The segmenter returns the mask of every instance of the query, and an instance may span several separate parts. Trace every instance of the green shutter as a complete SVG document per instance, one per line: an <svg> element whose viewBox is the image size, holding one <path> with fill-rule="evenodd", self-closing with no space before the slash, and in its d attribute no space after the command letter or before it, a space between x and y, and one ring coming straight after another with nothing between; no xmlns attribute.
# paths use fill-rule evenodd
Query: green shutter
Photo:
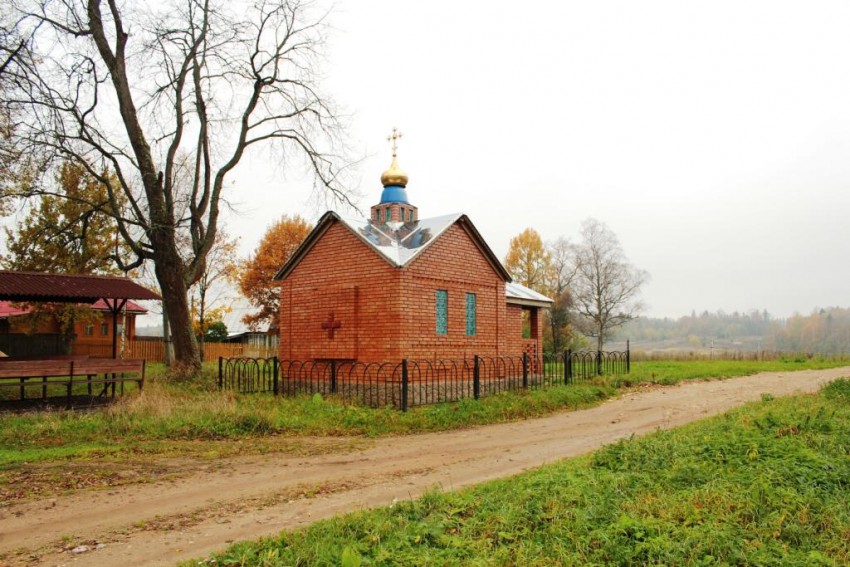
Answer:
<svg viewBox="0 0 850 567"><path fill-rule="evenodd" d="M476 294L472 293L466 293L466 332L467 336L474 336L476 333Z"/></svg>
<svg viewBox="0 0 850 567"><path fill-rule="evenodd" d="M446 335L448 331L447 311L448 305L448 294L446 290L436 290L436 333L439 335Z"/></svg>

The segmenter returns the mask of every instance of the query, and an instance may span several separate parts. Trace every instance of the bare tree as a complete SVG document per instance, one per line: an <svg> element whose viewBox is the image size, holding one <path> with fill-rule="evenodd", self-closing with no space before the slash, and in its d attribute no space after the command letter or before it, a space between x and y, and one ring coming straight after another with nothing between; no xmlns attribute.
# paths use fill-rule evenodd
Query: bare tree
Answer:
<svg viewBox="0 0 850 567"><path fill-rule="evenodd" d="M21 151L13 139L14 125L13 109L7 100L15 85L10 68L28 62L31 58L31 35L21 25L20 18L13 17L5 8L0 13L0 215L8 214L13 204L10 196L20 191L21 187L27 187L32 177L32 173L37 167L32 156Z"/></svg>
<svg viewBox="0 0 850 567"><path fill-rule="evenodd" d="M581 225L581 242L576 246L574 259L576 271L572 286L575 308L581 319L581 329L584 334L597 339L597 350L602 350L605 339L609 337L612 330L635 318L643 306L638 300L641 286L649 279L649 274L632 266L627 260L616 236L606 225L594 219L588 219Z"/></svg>
<svg viewBox="0 0 850 567"><path fill-rule="evenodd" d="M76 161L106 184L120 234L134 253L131 261L116 259L124 270L151 260L171 326L176 361L189 374L200 368L198 346L191 325L187 289L201 277L217 232L226 179L251 146L272 142L279 144L281 162L289 167L292 154L316 174L316 187L348 203L340 176L343 169L336 113L315 86L324 19L311 16L308 4L297 0L259 0L254 4L221 0L168 0L151 4L110 0L12 0L10 10L22 37L28 37L32 58L10 58L2 73L12 87L5 93L20 119L12 128L19 148ZM181 164L188 166L190 183L179 183ZM117 174L110 180L101 174L108 169ZM188 250L180 250L182 241L188 242Z"/></svg>
<svg viewBox="0 0 850 567"><path fill-rule="evenodd" d="M199 339L200 358L204 360L204 345L210 324L220 320L230 310L229 306L221 304L222 297L219 289L219 295L214 294L217 289L236 282L238 270L238 238L231 238L221 226L216 240L208 255L204 270L198 280L190 291L194 323L196 330L196 335Z"/></svg>
<svg viewBox="0 0 850 567"><path fill-rule="evenodd" d="M577 265L575 261L575 247L566 238L560 237L554 241L547 244L550 268L549 269L550 281L547 287L553 301L548 313L548 320L552 343L552 350L557 353L566 347L570 332L570 311L573 306L573 295L571 290L577 271Z"/></svg>

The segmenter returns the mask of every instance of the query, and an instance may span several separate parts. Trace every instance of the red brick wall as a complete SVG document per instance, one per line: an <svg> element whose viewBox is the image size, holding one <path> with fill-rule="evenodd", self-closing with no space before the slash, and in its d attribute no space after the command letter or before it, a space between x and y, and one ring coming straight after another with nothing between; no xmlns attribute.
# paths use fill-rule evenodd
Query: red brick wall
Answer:
<svg viewBox="0 0 850 567"><path fill-rule="evenodd" d="M440 358L460 359L474 355L520 355L523 349L520 308L506 305L504 282L462 227L456 223L404 269L395 268L341 224L334 223L281 284L280 358L291 360L307 360L319 358L354 359L363 362ZM439 336L436 331L436 290L448 291L448 334ZM466 293L476 293L476 332L474 336L466 336ZM321 324L328 321L331 311L340 326L331 338Z"/></svg>
<svg viewBox="0 0 850 567"><path fill-rule="evenodd" d="M389 264L340 223L334 223L283 282L281 287L280 358L291 360L308 360L318 358L354 359L364 361L388 361L401 359L398 334L401 299L398 286L400 271ZM340 325L331 339L321 324L327 321L331 311Z"/></svg>
<svg viewBox="0 0 850 567"><path fill-rule="evenodd" d="M411 210L413 213L413 222L418 220L418 208L408 204L393 203L391 204L382 204L371 206L371 220L378 222L379 225L386 223L386 210L391 209L390 220L398 222L409 222L410 214Z"/></svg>
<svg viewBox="0 0 850 567"><path fill-rule="evenodd" d="M536 307L526 307L530 312L530 318L537 318L536 328L532 323L531 327L533 332L529 339L524 339L522 335L522 317L523 307L511 304L506 307L508 312L507 319L508 323L507 328L506 351L512 355L520 355L524 352L534 353L534 343L536 339L537 354L542 354L542 343L543 315L542 310Z"/></svg>
<svg viewBox="0 0 850 567"><path fill-rule="evenodd" d="M410 358L464 358L475 354L492 355L503 353L502 341L505 330L505 284L463 228L456 223L409 265L401 278L407 293L408 303L402 318L404 327L409 330L404 340L404 347ZM448 294L448 332L445 336L436 334L436 290L446 290ZM476 293L476 332L474 336L466 336L466 293Z"/></svg>
<svg viewBox="0 0 850 567"><path fill-rule="evenodd" d="M519 355L523 352L522 323L522 310L521 306L509 304L507 307L507 323L505 347L507 352L513 355Z"/></svg>

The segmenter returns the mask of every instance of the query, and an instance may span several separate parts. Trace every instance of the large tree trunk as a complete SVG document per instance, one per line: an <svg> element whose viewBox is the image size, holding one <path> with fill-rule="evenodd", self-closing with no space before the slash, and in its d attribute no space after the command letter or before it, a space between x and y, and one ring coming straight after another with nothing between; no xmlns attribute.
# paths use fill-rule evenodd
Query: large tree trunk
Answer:
<svg viewBox="0 0 850 567"><path fill-rule="evenodd" d="M163 312L162 313L163 335L164 348L163 359L164 364L169 367L173 365L174 360L171 339L170 326L167 313L165 307L166 298L163 298L162 305Z"/></svg>
<svg viewBox="0 0 850 567"><path fill-rule="evenodd" d="M204 358L205 340L205 334L206 330L205 325L205 287L202 283L199 290L199 326L200 330L199 345L199 351L200 359L203 363Z"/></svg>
<svg viewBox="0 0 850 567"><path fill-rule="evenodd" d="M14 112L20 108L33 113L32 120L16 120L16 136L23 144L74 160L107 188L108 202L87 203L98 211L107 209L115 216L117 229L136 257L127 264L115 255L120 268L130 269L152 260L170 324L178 376L199 371L201 363L186 292L203 272L218 229L220 204L226 180L251 145L275 140L301 151L317 176L319 185L344 202L352 204L343 190L337 155L322 153L326 143L336 148L335 119L312 78L324 25L309 18L298 1L262 2L239 13L221 12L219 3L175 1L146 13L122 9L127 2L100 0L60 1L34 0L21 3L7 2L14 30L32 30L32 37L0 65L15 81L8 95ZM148 88L149 67L164 69L160 88ZM224 88L241 94L230 101L217 96ZM74 49L51 52L50 48L73 41ZM18 57L29 46L39 51Z"/></svg>
<svg viewBox="0 0 850 567"><path fill-rule="evenodd" d="M201 367L198 345L192 328L191 317L184 275L184 268L180 257L168 255L166 251L156 250L155 255L155 273L163 295L168 297L168 301L163 302L170 323L172 344L174 349L175 367L175 375L179 378L191 376L199 371Z"/></svg>

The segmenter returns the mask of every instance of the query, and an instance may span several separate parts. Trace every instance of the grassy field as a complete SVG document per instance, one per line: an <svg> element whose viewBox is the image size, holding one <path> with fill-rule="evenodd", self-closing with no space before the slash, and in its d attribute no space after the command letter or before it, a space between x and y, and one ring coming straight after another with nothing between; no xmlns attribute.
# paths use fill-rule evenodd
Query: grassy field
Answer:
<svg viewBox="0 0 850 567"><path fill-rule="evenodd" d="M616 394L617 388L643 382L670 384L686 379L745 375L768 370L794 370L840 366L849 362L833 360L789 360L770 362L740 362L708 361L635 363L629 376L599 379L589 383L498 395L480 400L420 407L405 413L389 408L375 409L344 405L334 400L317 397L284 398L267 395L238 395L214 390L214 369L210 366L196 383L176 385L162 379L162 368L152 365L143 395L130 394L108 407L89 411L63 410L0 414L0 471L25 463L74 459L92 460L120 454L225 456L231 454L292 449L292 439L304 436L376 436L444 430L536 417L561 410L588 407ZM233 444L229 440L251 440L251 443Z"/></svg>
<svg viewBox="0 0 850 567"><path fill-rule="evenodd" d="M610 445L590 455L456 493L432 492L417 500L320 522L307 529L256 542L237 544L207 563L224 566L319 565L623 565L850 565L850 380L844 379L829 384L820 394L778 399L765 396L762 401L688 426Z"/></svg>
<svg viewBox="0 0 850 567"><path fill-rule="evenodd" d="M685 380L721 378L752 375L761 372L774 372L810 369L822 369L850 365L850 358L842 357L820 357L808 358L801 356L765 361L705 360L681 361L654 361L636 362L631 365L631 374L613 378L608 384L615 386L620 386L648 382L669 385Z"/></svg>

